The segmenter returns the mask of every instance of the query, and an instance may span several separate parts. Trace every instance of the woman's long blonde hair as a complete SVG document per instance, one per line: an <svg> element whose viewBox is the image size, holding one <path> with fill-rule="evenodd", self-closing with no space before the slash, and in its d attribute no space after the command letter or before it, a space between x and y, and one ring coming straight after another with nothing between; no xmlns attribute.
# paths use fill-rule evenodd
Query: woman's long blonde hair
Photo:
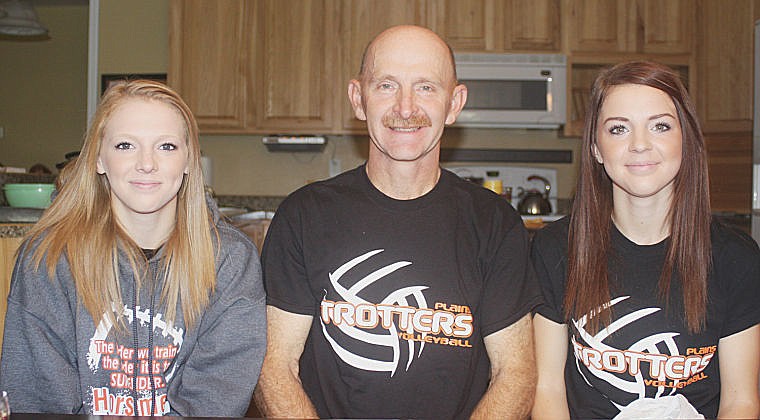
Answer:
<svg viewBox="0 0 760 420"><path fill-rule="evenodd" d="M58 180L59 193L40 220L29 233L30 243L39 242L33 254L34 268L39 269L44 258L50 277L54 275L57 262L65 256L75 283L78 298L97 324L103 317L115 324L122 325L121 317L114 316L113 304L123 308L118 267L119 251L123 252L131 265L138 291L147 272L141 250L119 223L111 205L111 190L107 177L97 173L97 164L105 128L114 111L127 100L136 98L163 103L173 108L184 121L186 142L188 149L188 169L177 195L176 223L163 247L162 272L165 280L161 294L161 305L165 307L166 320L176 321L178 303L181 303L182 315L188 328L196 322L207 305L216 283L214 246L212 236L219 241L206 201L201 166L197 123L189 108L175 91L160 83L146 80L135 80L116 84L104 93L88 131L79 157L62 170Z"/></svg>

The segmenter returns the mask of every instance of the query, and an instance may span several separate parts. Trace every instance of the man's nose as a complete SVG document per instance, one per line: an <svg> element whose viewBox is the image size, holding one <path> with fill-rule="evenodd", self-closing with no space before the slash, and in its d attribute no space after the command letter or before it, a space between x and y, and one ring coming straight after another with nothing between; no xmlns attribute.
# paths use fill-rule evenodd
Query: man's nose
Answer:
<svg viewBox="0 0 760 420"><path fill-rule="evenodd" d="M399 91L396 105L395 110L402 118L409 118L417 112L417 108L413 90L411 89L401 89Z"/></svg>

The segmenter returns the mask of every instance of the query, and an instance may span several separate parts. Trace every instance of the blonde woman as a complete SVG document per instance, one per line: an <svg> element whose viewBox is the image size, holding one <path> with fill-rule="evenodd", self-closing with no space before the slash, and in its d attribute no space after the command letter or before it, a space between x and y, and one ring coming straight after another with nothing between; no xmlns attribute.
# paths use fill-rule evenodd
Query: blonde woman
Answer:
<svg viewBox="0 0 760 420"><path fill-rule="evenodd" d="M72 414L121 415L243 416L246 410L262 364L265 345L264 293L257 253L250 239L220 218L216 205L205 198L196 121L187 106L175 92L160 83L140 80L114 85L104 94L77 160L66 167L59 179L60 191L19 251L8 300L0 375L0 388L8 391L13 412L47 412Z"/></svg>

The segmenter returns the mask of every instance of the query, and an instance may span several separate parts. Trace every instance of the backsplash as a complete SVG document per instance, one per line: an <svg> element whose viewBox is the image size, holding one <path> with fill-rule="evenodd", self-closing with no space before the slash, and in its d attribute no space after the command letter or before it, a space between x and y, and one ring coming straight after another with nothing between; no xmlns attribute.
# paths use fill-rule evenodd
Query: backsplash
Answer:
<svg viewBox="0 0 760 420"><path fill-rule="evenodd" d="M286 197L276 196L259 196L237 195L220 195L214 197L220 207L241 207L246 208L252 211L264 210L265 211L276 211L280 204L284 199Z"/></svg>

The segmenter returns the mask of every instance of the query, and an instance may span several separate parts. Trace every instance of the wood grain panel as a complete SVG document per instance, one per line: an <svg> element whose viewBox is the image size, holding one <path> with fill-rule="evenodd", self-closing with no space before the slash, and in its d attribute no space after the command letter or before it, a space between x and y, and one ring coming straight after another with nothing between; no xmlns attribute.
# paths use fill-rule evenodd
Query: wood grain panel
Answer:
<svg viewBox="0 0 760 420"><path fill-rule="evenodd" d="M246 63L248 52L244 34L247 29L245 19L247 2L240 0L207 1L201 0L173 0L170 9L170 19L168 83L176 89L191 108L203 133L233 131L245 128L246 104Z"/></svg>
<svg viewBox="0 0 760 420"><path fill-rule="evenodd" d="M432 0L429 12L431 28L441 35L455 51L485 51L494 49L493 22L494 0L469 1L453 0Z"/></svg>
<svg viewBox="0 0 760 420"><path fill-rule="evenodd" d="M684 53L691 53L693 30L692 26L695 18L695 8L692 0L670 0L666 1L656 0L642 0L639 6L639 14L644 22L640 31L642 39L640 49L647 53L667 53L671 54Z"/></svg>
<svg viewBox="0 0 760 420"><path fill-rule="evenodd" d="M358 76L362 56L369 41L382 31L391 26L403 24L413 24L426 25L426 2L417 0L339 0L340 16L339 29L340 41L344 47L340 49L340 74L336 76L341 82L339 87L333 94L337 102L336 109L342 109L341 128L344 132L366 133L366 123L355 118L353 111L348 100L347 87L350 80Z"/></svg>
<svg viewBox="0 0 760 420"><path fill-rule="evenodd" d="M753 0L737 0L730 2L731 6L727 7L726 2L718 0L700 0L696 3L700 11L697 50L698 79L699 83L698 109L705 132L746 132L752 130L753 104L753 32L755 16L758 12L760 2Z"/></svg>
<svg viewBox="0 0 760 420"><path fill-rule="evenodd" d="M569 47L571 51L589 52L610 51L626 51L627 42L625 22L627 1L621 0L569 0L570 10L567 30Z"/></svg>
<svg viewBox="0 0 760 420"><path fill-rule="evenodd" d="M506 23L504 30L504 50L551 51L559 51L561 47L560 22L560 0L505 0L503 11L504 16L502 21Z"/></svg>
<svg viewBox="0 0 760 420"><path fill-rule="evenodd" d="M24 238L0 238L0 350L2 347L2 342L5 316L7 308L7 297L9 290L11 277L15 262L15 253Z"/></svg>
<svg viewBox="0 0 760 420"><path fill-rule="evenodd" d="M752 170L752 138L751 133L721 133L706 136L710 182L711 204L713 211L749 214L751 210Z"/></svg>
<svg viewBox="0 0 760 420"><path fill-rule="evenodd" d="M331 98L337 93L327 88L334 86L334 57L336 38L333 21L334 15L325 0L291 0L284 2L277 0L257 1L257 24L260 28L259 37L253 40L260 47L255 61L251 66L258 88L254 102L259 110L256 122L256 131L285 132L292 133L306 130L329 131L332 127L333 108ZM287 31L287 36L283 36L283 31Z"/></svg>

